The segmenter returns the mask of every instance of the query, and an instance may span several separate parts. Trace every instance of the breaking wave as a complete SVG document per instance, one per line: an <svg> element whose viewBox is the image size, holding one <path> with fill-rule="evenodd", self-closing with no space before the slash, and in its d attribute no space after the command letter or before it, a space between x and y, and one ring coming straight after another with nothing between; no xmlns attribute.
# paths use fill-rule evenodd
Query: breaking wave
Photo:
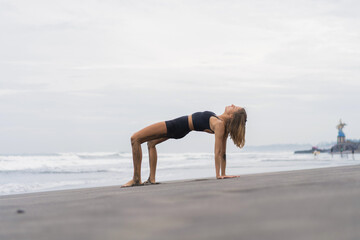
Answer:
<svg viewBox="0 0 360 240"><path fill-rule="evenodd" d="M132 178L133 168L131 153L104 152L86 153L60 153L29 155L0 155L0 195L43 191L97 186L120 185ZM360 155L332 156L326 153L315 156L308 154L295 155L291 152L240 152L227 154L227 174L245 174L304 169L335 166L360 164ZM214 177L214 155L210 153L164 153L158 154L157 173L157 181L163 181ZM148 155L144 153L142 164L142 177L146 179L149 173Z"/></svg>

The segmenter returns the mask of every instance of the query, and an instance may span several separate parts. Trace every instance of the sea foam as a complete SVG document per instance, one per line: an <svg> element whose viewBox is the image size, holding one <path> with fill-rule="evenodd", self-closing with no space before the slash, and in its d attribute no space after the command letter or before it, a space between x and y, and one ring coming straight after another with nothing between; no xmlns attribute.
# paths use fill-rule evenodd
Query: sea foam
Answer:
<svg viewBox="0 0 360 240"><path fill-rule="evenodd" d="M132 153L100 152L94 153L62 153L35 155L0 155L0 195L34 192L63 189L115 185L121 185L133 177ZM227 174L237 175L255 173L282 171L359 164L360 158L359 154L351 155L332 155L325 153L315 156L311 154L294 154L290 152L239 152L227 154ZM159 153L158 157L157 172L157 181L165 181L187 179L215 177L214 154L210 153ZM148 155L144 153L142 164L142 180L147 179L149 172Z"/></svg>

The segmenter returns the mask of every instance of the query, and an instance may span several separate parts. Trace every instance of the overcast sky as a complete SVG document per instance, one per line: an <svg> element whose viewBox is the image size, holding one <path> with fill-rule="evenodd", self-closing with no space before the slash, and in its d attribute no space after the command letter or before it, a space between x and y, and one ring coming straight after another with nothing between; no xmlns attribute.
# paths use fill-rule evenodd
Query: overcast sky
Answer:
<svg viewBox="0 0 360 240"><path fill-rule="evenodd" d="M248 114L246 145L257 145L287 143L305 143L316 144L323 141L335 141L337 134L336 125L341 117L348 125L343 129L348 138L360 138L360 26L360 1L311 0L295 1L257 1L198 0L178 1L167 0L119 1L81 1L67 0L55 1L0 0L0 153L38 153L61 152L130 151L129 139L132 133L154 122L166 120L200 111L209 110L221 115L228 104L234 104L246 107ZM168 152L213 151L213 135L198 132L189 134L185 139L167 141L160 149ZM229 149L237 152L230 142Z"/></svg>

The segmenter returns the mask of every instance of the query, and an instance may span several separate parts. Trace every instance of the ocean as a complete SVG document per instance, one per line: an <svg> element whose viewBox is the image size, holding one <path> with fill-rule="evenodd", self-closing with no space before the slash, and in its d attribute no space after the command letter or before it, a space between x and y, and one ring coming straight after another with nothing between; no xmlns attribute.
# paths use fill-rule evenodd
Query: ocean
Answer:
<svg viewBox="0 0 360 240"><path fill-rule="evenodd" d="M4 195L57 190L116 185L124 184L132 178L133 169L131 153L121 153L97 152L95 153L64 153L33 155L0 155L0 195ZM328 153L322 153L317 156L310 154L295 154L291 152L244 152L227 154L227 175L236 175L317 168L360 164L360 155L332 155ZM167 181L215 177L214 158L213 153L158 153L157 174L156 178L158 182ZM142 181L146 180L149 174L148 155L144 153L142 164Z"/></svg>

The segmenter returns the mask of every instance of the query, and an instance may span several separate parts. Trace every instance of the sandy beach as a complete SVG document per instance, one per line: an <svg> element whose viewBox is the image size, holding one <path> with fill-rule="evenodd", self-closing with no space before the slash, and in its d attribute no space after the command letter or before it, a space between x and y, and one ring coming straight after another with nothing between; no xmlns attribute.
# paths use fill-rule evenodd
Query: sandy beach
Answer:
<svg viewBox="0 0 360 240"><path fill-rule="evenodd" d="M360 165L352 166L245 175L239 178L222 180L210 179L198 179L186 181L165 182L157 185L127 188L125 189L118 186L81 189L4 196L0 196L0 239L34 239L38 240L63 239L228 239L360 239Z"/></svg>

